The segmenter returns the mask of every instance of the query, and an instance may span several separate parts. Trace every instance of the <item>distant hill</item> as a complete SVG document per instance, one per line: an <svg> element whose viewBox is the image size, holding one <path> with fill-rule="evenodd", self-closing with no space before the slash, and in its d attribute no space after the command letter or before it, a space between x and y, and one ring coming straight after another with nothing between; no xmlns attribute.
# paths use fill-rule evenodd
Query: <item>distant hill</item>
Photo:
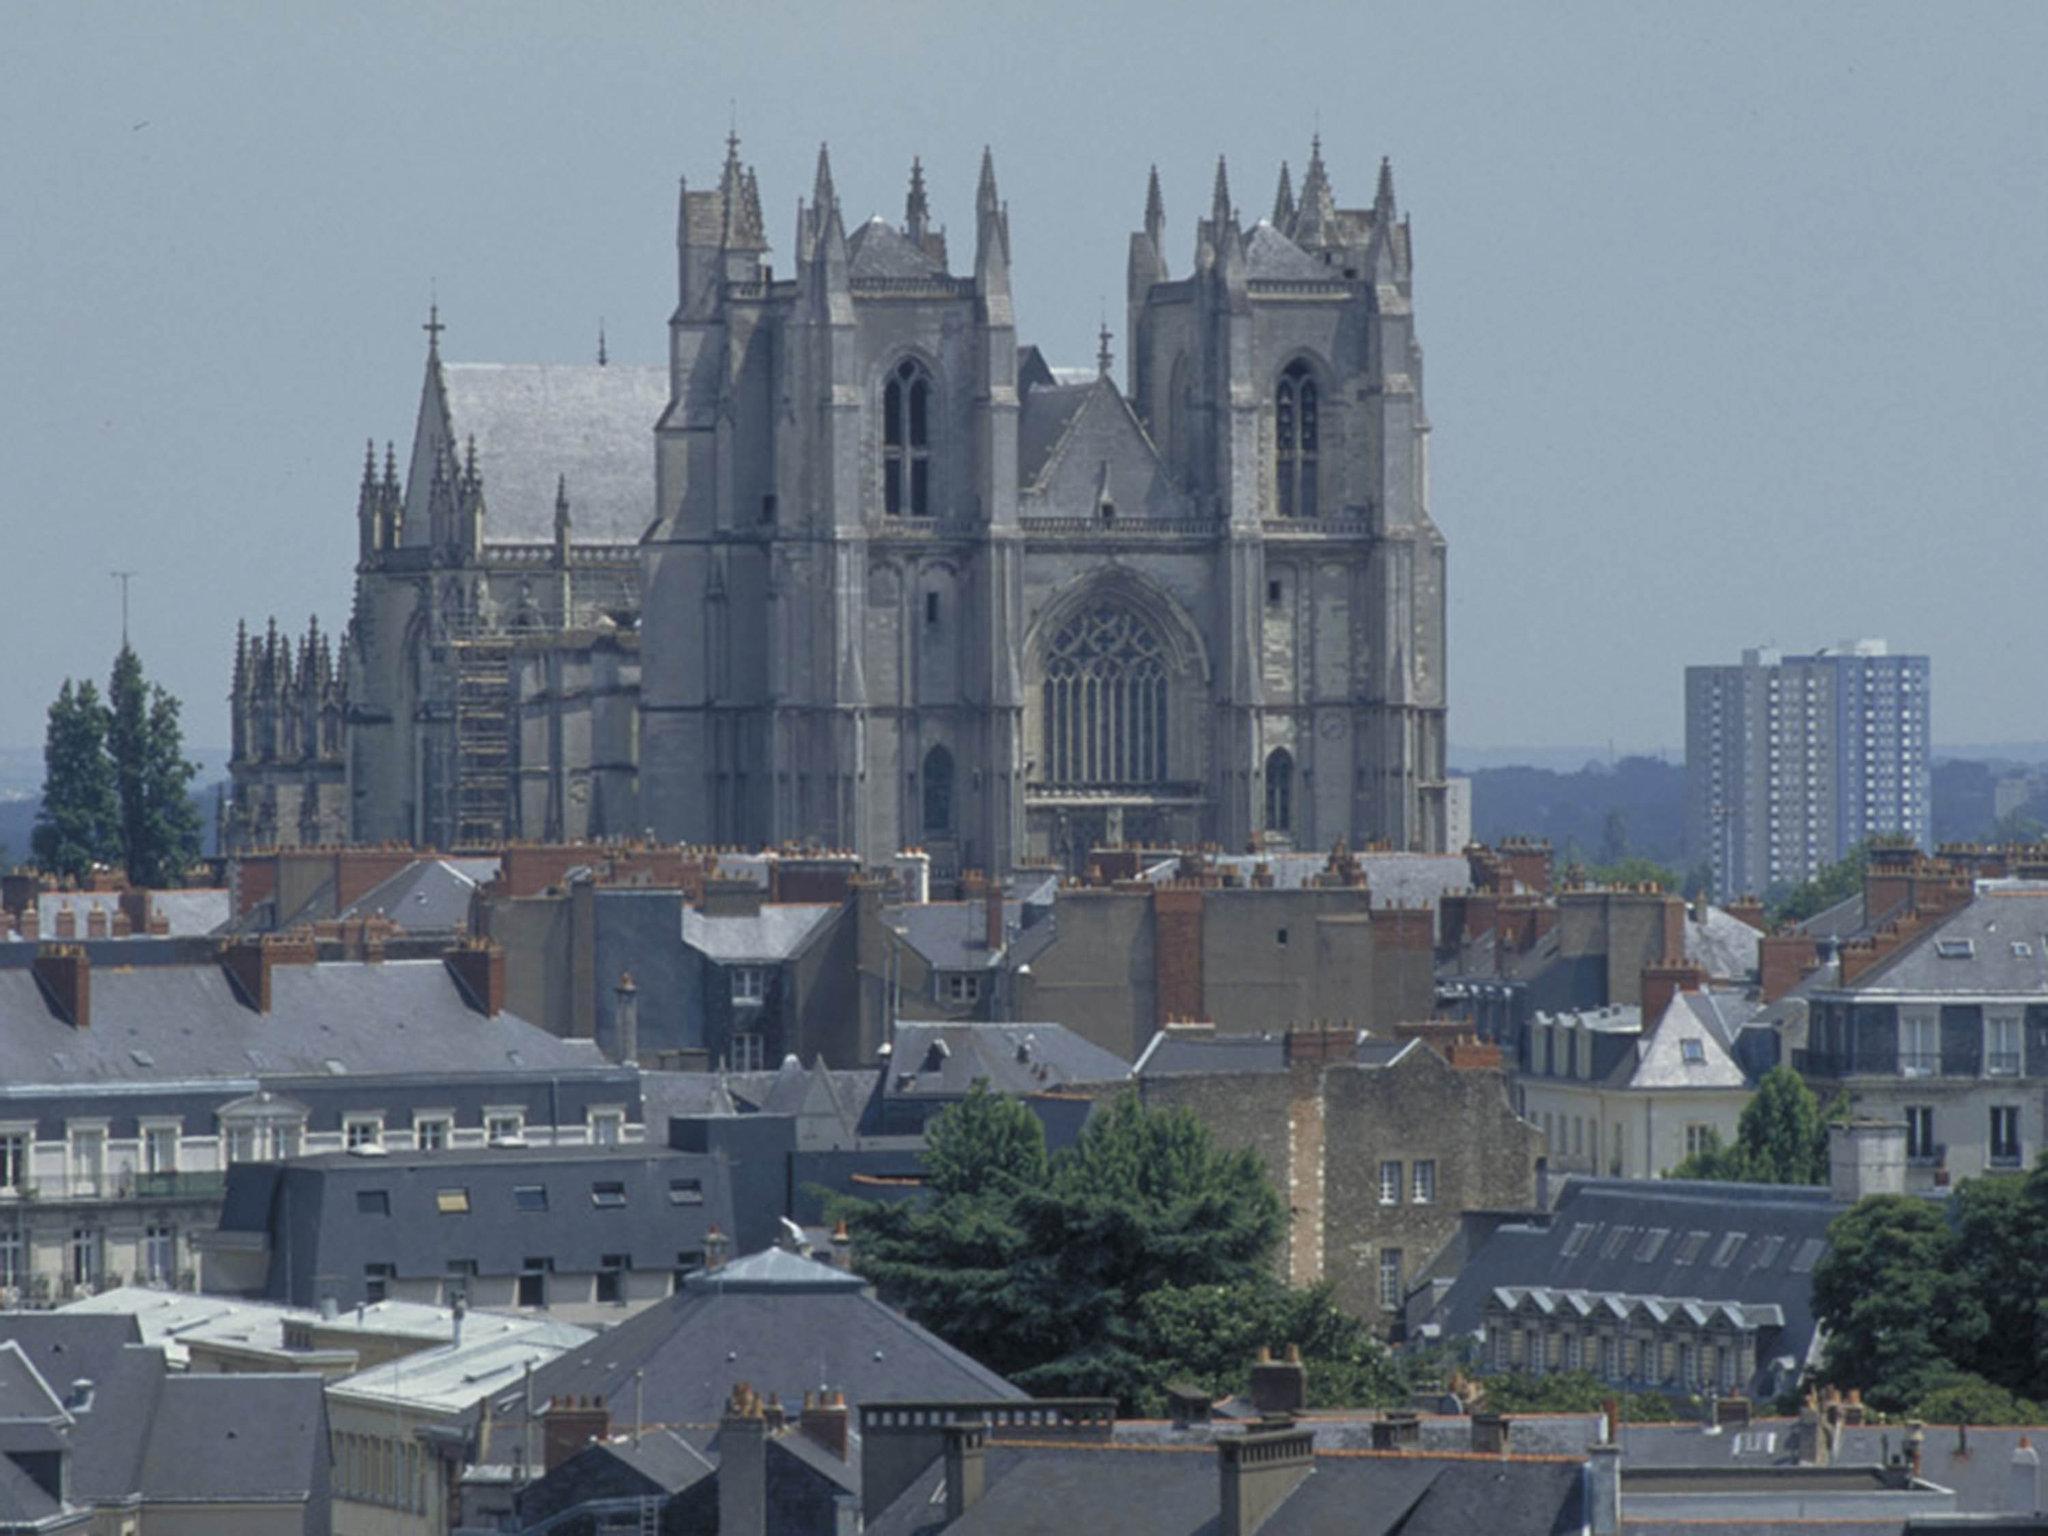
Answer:
<svg viewBox="0 0 2048 1536"><path fill-rule="evenodd" d="M1624 856L1650 859L1684 872L1683 824L1684 766L1649 757L1631 756L1609 764L1592 762L1572 772L1529 766L1484 767L1471 772L1473 831L1478 840L1491 843L1516 835L1548 839L1562 861L1569 846L1585 862L1605 862L1613 851L1607 847L1611 816L1618 814Z"/></svg>

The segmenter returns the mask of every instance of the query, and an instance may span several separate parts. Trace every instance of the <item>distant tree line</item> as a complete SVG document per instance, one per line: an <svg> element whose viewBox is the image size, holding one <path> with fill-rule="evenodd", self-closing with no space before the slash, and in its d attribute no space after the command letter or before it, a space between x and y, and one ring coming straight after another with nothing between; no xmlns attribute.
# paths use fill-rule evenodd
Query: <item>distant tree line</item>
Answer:
<svg viewBox="0 0 2048 1536"><path fill-rule="evenodd" d="M184 757L179 700L145 678L138 655L125 642L115 660L104 700L92 680L66 680L48 711L42 801L30 842L35 861L45 872L79 878L98 866L120 866L135 885L157 887L175 885L200 854L201 818L189 795L197 767Z"/></svg>

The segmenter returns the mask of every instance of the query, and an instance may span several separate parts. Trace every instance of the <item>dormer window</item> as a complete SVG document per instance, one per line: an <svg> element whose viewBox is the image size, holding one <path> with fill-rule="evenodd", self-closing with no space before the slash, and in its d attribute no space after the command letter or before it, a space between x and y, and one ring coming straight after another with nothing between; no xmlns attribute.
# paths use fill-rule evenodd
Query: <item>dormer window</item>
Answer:
<svg viewBox="0 0 2048 1536"><path fill-rule="evenodd" d="M884 508L888 515L930 516L930 420L932 385L929 375L916 361L907 359L896 368L885 385L883 401L883 456Z"/></svg>
<svg viewBox="0 0 2048 1536"><path fill-rule="evenodd" d="M1317 386L1307 363L1298 359L1283 372L1276 391L1276 477L1279 512L1282 517L1316 518L1319 514L1318 476L1319 448L1319 399Z"/></svg>

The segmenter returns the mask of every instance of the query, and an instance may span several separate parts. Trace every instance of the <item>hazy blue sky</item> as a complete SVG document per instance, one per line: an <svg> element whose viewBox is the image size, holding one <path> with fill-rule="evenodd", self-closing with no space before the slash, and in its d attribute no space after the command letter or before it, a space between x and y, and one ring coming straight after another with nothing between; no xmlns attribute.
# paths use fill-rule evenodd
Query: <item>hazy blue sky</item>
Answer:
<svg viewBox="0 0 2048 1536"><path fill-rule="evenodd" d="M410 433L430 282L437 282L453 358L582 359L605 316L615 359L658 361L672 299L675 178L715 173L732 103L782 262L820 138L829 138L847 219L899 213L911 154L924 156L938 219L970 231L975 166L987 141L1012 215L1019 330L1062 362L1090 360L1100 303L1120 330L1124 251L1153 160L1164 179L1175 271L1185 271L1220 150L1247 218L1269 209L1279 160L1301 164L1318 121L1340 202L1365 203L1384 152L1416 231L1418 324L1428 354L1435 516L1450 540L1452 744L1681 743L1681 667L1766 642L1796 649L1867 633L1934 655L1937 741L2041 737L2048 603L2041 534L2048 469L2048 4L1229 4L239 5L9 4L0 16L0 496L5 499L0 745L38 743L44 706L67 671L102 672L119 628L115 565L137 569L133 628L147 664L186 699L191 739L220 743L235 619L346 620L361 442Z"/></svg>

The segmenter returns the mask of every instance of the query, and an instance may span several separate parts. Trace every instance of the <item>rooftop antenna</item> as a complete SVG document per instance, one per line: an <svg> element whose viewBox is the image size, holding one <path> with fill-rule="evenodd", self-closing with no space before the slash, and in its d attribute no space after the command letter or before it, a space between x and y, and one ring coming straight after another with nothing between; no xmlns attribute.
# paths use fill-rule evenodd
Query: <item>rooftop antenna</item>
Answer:
<svg viewBox="0 0 2048 1536"><path fill-rule="evenodd" d="M605 366L608 362L604 319L601 315L599 324L597 354L597 362L599 366Z"/></svg>
<svg viewBox="0 0 2048 1536"><path fill-rule="evenodd" d="M130 582L138 573L133 570L117 570L109 571L110 576L121 583L121 635L122 647L125 651L129 646L129 606Z"/></svg>

